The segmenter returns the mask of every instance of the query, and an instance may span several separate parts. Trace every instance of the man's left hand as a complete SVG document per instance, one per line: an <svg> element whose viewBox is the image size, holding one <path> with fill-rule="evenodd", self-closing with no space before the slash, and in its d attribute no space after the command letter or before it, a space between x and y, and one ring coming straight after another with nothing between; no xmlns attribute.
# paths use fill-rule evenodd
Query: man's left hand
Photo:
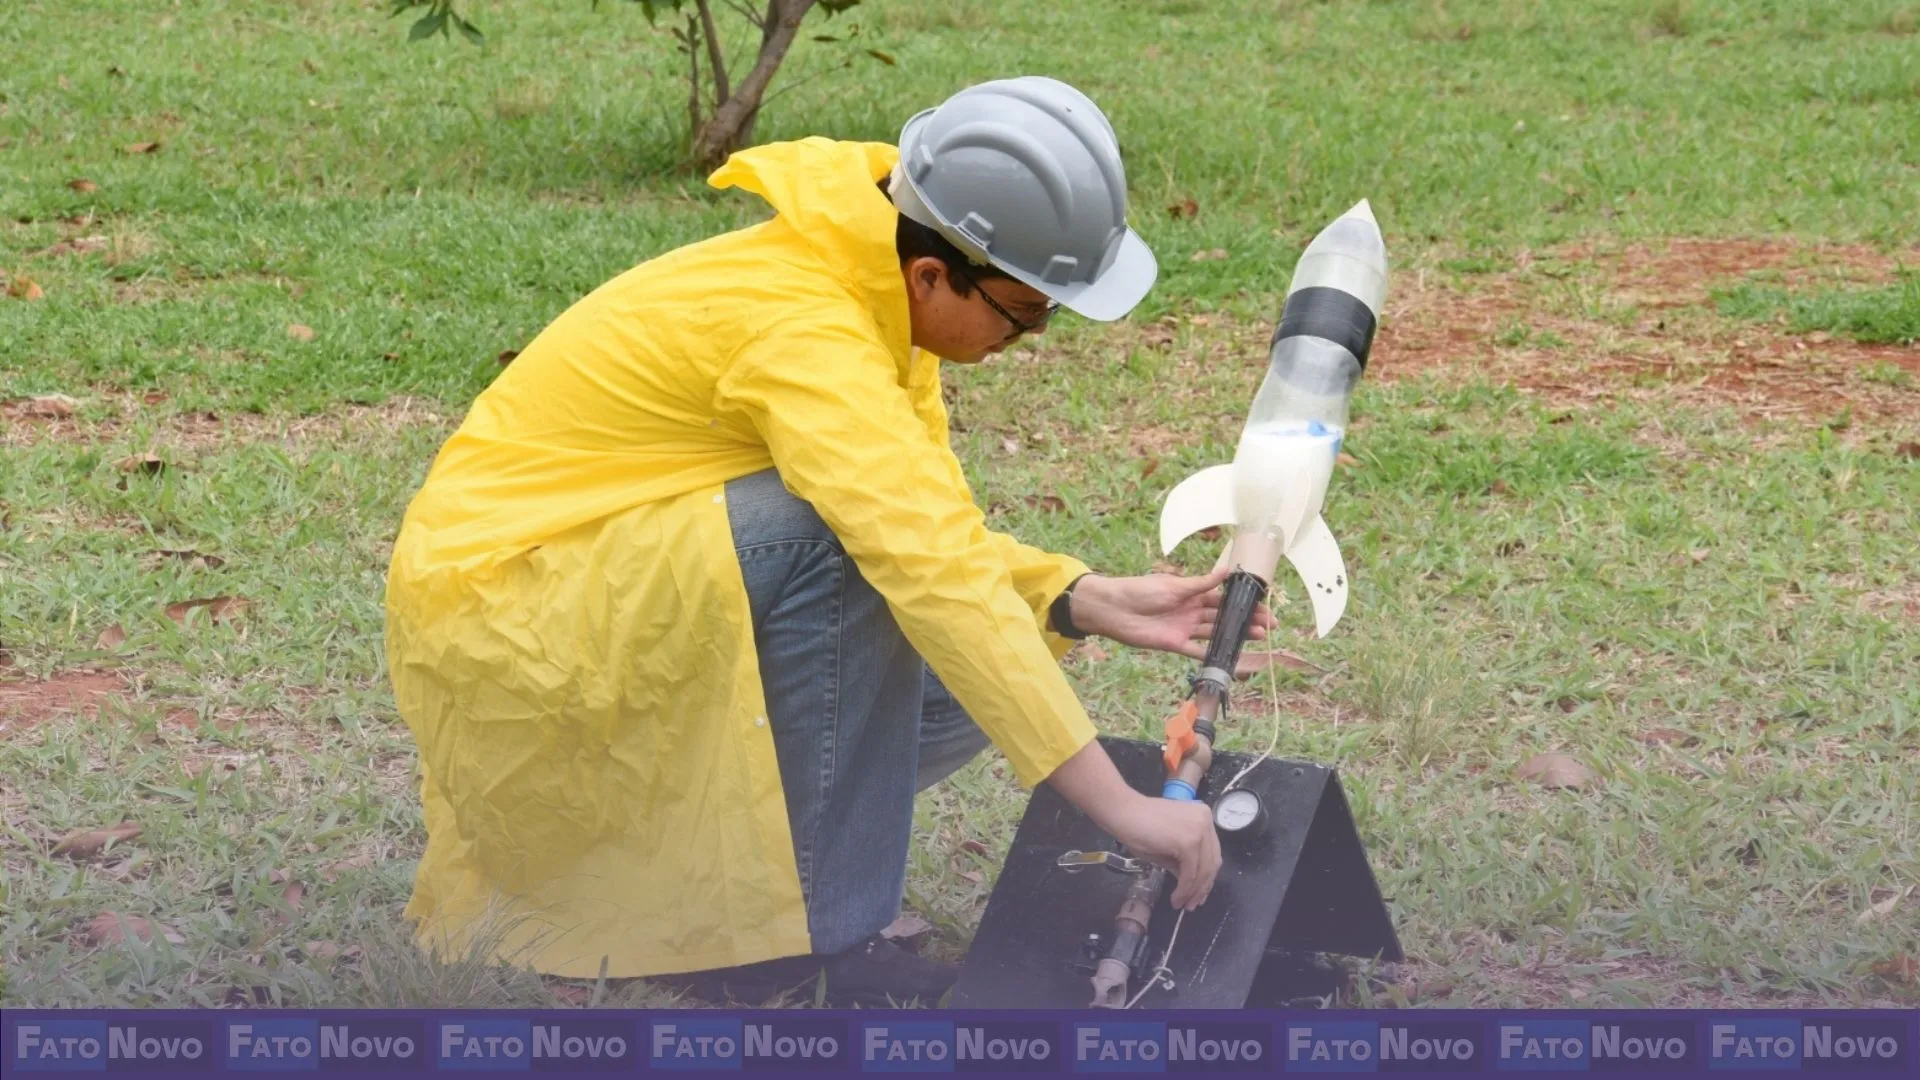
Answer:
<svg viewBox="0 0 1920 1080"><path fill-rule="evenodd" d="M1207 575L1190 577L1162 574L1117 578L1088 575L1074 587L1071 602L1072 621L1080 629L1131 646L1174 653L1193 659L1202 659L1222 600L1221 586L1232 571L1225 567ZM1256 608L1247 639L1263 640L1276 621L1264 605Z"/></svg>

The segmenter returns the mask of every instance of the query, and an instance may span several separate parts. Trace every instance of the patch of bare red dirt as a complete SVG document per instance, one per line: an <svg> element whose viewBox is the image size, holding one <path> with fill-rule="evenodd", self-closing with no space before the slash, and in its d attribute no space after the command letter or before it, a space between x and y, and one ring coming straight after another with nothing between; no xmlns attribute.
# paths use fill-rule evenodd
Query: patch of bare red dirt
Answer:
<svg viewBox="0 0 1920 1080"><path fill-rule="evenodd" d="M1873 285L1888 281L1900 265L1920 265L1920 249L1891 255L1860 246L1807 245L1781 240L1680 240L1657 245L1573 246L1539 254L1521 253L1511 270L1445 282L1428 273L1403 274L1396 282L1370 369L1386 380L1424 375L1511 383L1557 404L1578 405L1637 398L1703 407L1731 407L1747 417L1832 424L1839 417L1870 427L1912 426L1920 416L1920 347L1865 344L1823 333L1787 334L1778 325L1725 319L1710 308L1711 292L1760 271L1787 288Z"/></svg>
<svg viewBox="0 0 1920 1080"><path fill-rule="evenodd" d="M76 670L56 674L45 680L8 679L0 676L0 738L17 734L49 720L79 715L96 715L102 703L110 698L124 695L127 685L121 676L108 672Z"/></svg>

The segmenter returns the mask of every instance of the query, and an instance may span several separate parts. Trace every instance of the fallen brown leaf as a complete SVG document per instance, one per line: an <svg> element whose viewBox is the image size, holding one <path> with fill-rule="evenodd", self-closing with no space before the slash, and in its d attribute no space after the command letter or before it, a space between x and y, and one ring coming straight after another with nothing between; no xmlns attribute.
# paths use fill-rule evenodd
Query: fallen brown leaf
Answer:
<svg viewBox="0 0 1920 1080"><path fill-rule="evenodd" d="M1012 437L1004 437L1001 444L1003 451L1010 454L1019 452L1021 448L1021 442L1018 438Z"/></svg>
<svg viewBox="0 0 1920 1080"><path fill-rule="evenodd" d="M584 1007L592 1002L592 988L569 983L552 983L549 988L556 1000L571 1007Z"/></svg>
<svg viewBox="0 0 1920 1080"><path fill-rule="evenodd" d="M290 880L284 887L281 894L282 901L291 909L297 911L301 909L305 888L302 882L295 880Z"/></svg>
<svg viewBox="0 0 1920 1080"><path fill-rule="evenodd" d="M41 286L31 279L26 277L15 277L9 280L7 287L7 294L16 299L31 301L39 300L43 298L45 294Z"/></svg>
<svg viewBox="0 0 1920 1080"><path fill-rule="evenodd" d="M124 149L127 153L135 155L150 154L157 152L163 144L159 141L149 141L126 145Z"/></svg>
<svg viewBox="0 0 1920 1080"><path fill-rule="evenodd" d="M1895 451L1896 455L1912 460L1920 460L1920 442L1905 442L1898 445Z"/></svg>
<svg viewBox="0 0 1920 1080"><path fill-rule="evenodd" d="M1222 247L1213 249L1196 251L1190 258L1191 262L1215 261L1226 260L1229 256L1228 251Z"/></svg>
<svg viewBox="0 0 1920 1080"><path fill-rule="evenodd" d="M1272 666L1305 674L1324 674L1326 669L1305 658L1285 650L1274 649L1262 651L1243 651L1236 666L1236 678L1245 679Z"/></svg>
<svg viewBox="0 0 1920 1080"><path fill-rule="evenodd" d="M1489 493L1496 495L1504 495L1509 493L1511 489L1505 481L1500 479L1496 479L1490 484Z"/></svg>
<svg viewBox="0 0 1920 1080"><path fill-rule="evenodd" d="M116 467L120 472L131 473L137 472L155 476L165 470L166 464L158 455L149 451L130 455L116 461Z"/></svg>
<svg viewBox="0 0 1920 1080"><path fill-rule="evenodd" d="M505 366L511 363L519 354L518 350L510 349L500 351L497 357L497 361L500 365Z"/></svg>
<svg viewBox="0 0 1920 1080"><path fill-rule="evenodd" d="M1890 915L1904 898L1914 891L1915 886L1908 886L1903 889L1890 890L1889 895L1871 904L1857 916L1856 921L1862 924Z"/></svg>
<svg viewBox="0 0 1920 1080"><path fill-rule="evenodd" d="M1511 557L1526 551L1525 542L1518 540L1509 540L1499 543L1495 548L1495 554L1502 557Z"/></svg>
<svg viewBox="0 0 1920 1080"><path fill-rule="evenodd" d="M1567 755L1555 752L1545 752L1534 756L1519 766L1516 775L1521 781L1533 781L1548 789L1576 789L1586 786L1595 778L1593 772L1584 765Z"/></svg>
<svg viewBox="0 0 1920 1080"><path fill-rule="evenodd" d="M165 610L166 616L177 624L186 625L189 614L195 609L206 608L211 619L216 622L234 618L245 612L252 602L244 598L231 596L194 599L171 604Z"/></svg>
<svg viewBox="0 0 1920 1080"><path fill-rule="evenodd" d="M1159 459L1149 459L1143 463L1140 476L1143 480L1156 472L1159 466Z"/></svg>
<svg viewBox="0 0 1920 1080"><path fill-rule="evenodd" d="M359 854L327 864L321 868L321 875L324 880L331 882L341 875L354 871L370 868L373 864L372 856L365 854Z"/></svg>
<svg viewBox="0 0 1920 1080"><path fill-rule="evenodd" d="M1075 650L1078 655L1087 662L1094 663L1104 662L1110 658L1110 654L1097 644L1091 641L1086 641L1079 644Z"/></svg>
<svg viewBox="0 0 1920 1080"><path fill-rule="evenodd" d="M126 639L126 632L121 624L116 623L110 626L99 635L96 641L96 648L103 650L115 650L122 646Z"/></svg>
<svg viewBox="0 0 1920 1080"><path fill-rule="evenodd" d="M169 395L162 391L156 390L152 390L142 394L142 400L144 404L151 405L155 405L163 403L169 400Z"/></svg>
<svg viewBox="0 0 1920 1080"><path fill-rule="evenodd" d="M72 417L78 404L75 399L63 394L40 395L29 399L17 409L22 416L46 419L63 419Z"/></svg>
<svg viewBox="0 0 1920 1080"><path fill-rule="evenodd" d="M185 945L184 937L163 924L156 924L145 918L106 910L89 921L84 936L88 943L95 946L113 945L124 942L129 934L143 942L151 942L156 933L172 944Z"/></svg>
<svg viewBox="0 0 1920 1080"><path fill-rule="evenodd" d="M970 839L966 839L961 841L960 845L961 849L976 855L986 856L988 852L986 846L978 840Z"/></svg>
<svg viewBox="0 0 1920 1080"><path fill-rule="evenodd" d="M357 944L343 947L331 942L315 940L303 943L301 950L306 956L313 959L328 960L358 957L363 950Z"/></svg>
<svg viewBox="0 0 1920 1080"><path fill-rule="evenodd" d="M1668 745L1678 743L1691 743L1695 741L1694 737L1676 729L1666 728L1658 728L1647 731L1641 735L1641 740L1651 745Z"/></svg>
<svg viewBox="0 0 1920 1080"><path fill-rule="evenodd" d="M1336 464L1350 468L1357 468L1361 466L1361 462L1353 456L1343 451L1336 454Z"/></svg>
<svg viewBox="0 0 1920 1080"><path fill-rule="evenodd" d="M1196 201L1189 197L1168 205L1167 210L1170 216L1176 219L1196 217L1199 212L1199 207Z"/></svg>
<svg viewBox="0 0 1920 1080"><path fill-rule="evenodd" d="M132 821L124 821L116 825L104 828L77 831L63 838L52 848L52 854L77 859L86 859L98 855L114 846L128 843L140 836L142 832L142 825Z"/></svg>
<svg viewBox="0 0 1920 1080"><path fill-rule="evenodd" d="M1882 961L1875 962L1871 968L1873 973L1891 983L1906 986L1920 985L1920 961L1910 954L1901 953Z"/></svg>
<svg viewBox="0 0 1920 1080"><path fill-rule="evenodd" d="M290 323L286 328L287 335L293 339L303 341L312 341L315 337L315 331L307 325L295 323Z"/></svg>
<svg viewBox="0 0 1920 1080"><path fill-rule="evenodd" d="M1695 565L1704 563L1710 554L1710 549L1704 548L1696 548L1689 551L1689 558Z"/></svg>
<svg viewBox="0 0 1920 1080"><path fill-rule="evenodd" d="M984 881L984 876L979 870L968 870L961 873L959 876L973 884L980 884Z"/></svg>
<svg viewBox="0 0 1920 1080"><path fill-rule="evenodd" d="M89 179L82 177L68 181L66 186L76 192L84 194L92 193L98 190L98 185Z"/></svg>
<svg viewBox="0 0 1920 1080"><path fill-rule="evenodd" d="M218 569L225 565L226 560L221 556L203 553L190 549L158 549L153 554L163 559L175 559L187 562L195 568Z"/></svg>
<svg viewBox="0 0 1920 1080"><path fill-rule="evenodd" d="M1066 504L1060 496L1049 494L1047 495L1028 495L1023 498L1029 507L1050 513L1060 512L1066 510Z"/></svg>

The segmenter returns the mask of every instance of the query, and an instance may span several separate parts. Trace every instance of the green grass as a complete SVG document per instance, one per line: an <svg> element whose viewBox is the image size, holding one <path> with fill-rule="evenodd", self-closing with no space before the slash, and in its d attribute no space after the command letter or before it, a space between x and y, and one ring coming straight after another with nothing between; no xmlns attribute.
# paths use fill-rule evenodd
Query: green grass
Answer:
<svg viewBox="0 0 1920 1080"><path fill-rule="evenodd" d="M0 300L0 400L59 391L80 401L70 426L0 420L0 643L33 678L93 665L123 672L132 690L98 717L0 730L0 948L7 1004L548 1004L553 991L521 972L419 958L398 919L422 839L411 749L380 669L381 584L389 542L433 452L498 364L576 297L643 257L757 217L758 208L676 171L682 100L664 37L628 7L559 0L473 6L489 44L407 44L383 2L151 5L15 1L0 33L0 272L42 286L44 300ZM1612 1005L1911 1000L1872 965L1917 948L1910 908L1860 921L1869 905L1920 879L1920 691L1915 685L1920 470L1863 432L1748 428L1730 415L1631 402L1569 414L1483 381L1369 384L1328 511L1355 575L1349 616L1327 641L1299 640L1300 594L1282 611L1289 643L1330 673L1281 676L1281 753L1339 764L1428 1005ZM1078 82L1109 110L1126 145L1138 224L1163 257L1163 282L1142 318L1110 330L1070 324L982 369L953 373L956 448L999 527L1119 573L1148 571L1159 499L1192 469L1226 460L1264 360L1261 328L1311 230L1364 194L1375 199L1405 288L1422 275L1465 289L1562 240L1768 234L1910 247L1920 152L1920 69L1909 2L1351 2L1206 5L869 1L861 37L902 62L823 74L842 54L803 45L760 134L890 138L902 118L971 80L1041 70ZM947 955L964 950L1023 801L996 757L974 764L920 802L908 892ZM1119 651L1069 670L1106 730L1151 738L1186 665ZM1885 292L1800 298L1748 284L1728 312L1858 335L1863 311L1912 316L1911 276ZM1600 774L1590 791L1547 793L1515 782L1514 766L1542 749L1572 753ZM183 943L93 947L78 930L107 909L162 921ZM126 819L145 825L140 839L94 863L49 854L61 834ZM167 604L220 594L254 601L237 621L171 623ZM1493 330L1487 345L1580 351L1525 318ZM1274 720L1251 696L1227 736L1230 746L1264 747ZM123 474L115 462L153 448L168 464L155 476ZM601 989L602 1004L664 1000L634 983ZM1172 342L1148 341L1141 322L1178 312ZM98 235L103 249L48 255L58 241ZM220 556L218 567L154 553L185 548ZM1898 390L1896 364L1865 376Z"/></svg>
<svg viewBox="0 0 1920 1080"><path fill-rule="evenodd" d="M1825 331L1847 335L1860 342L1910 345L1920 341L1920 273L1907 272L1898 284L1878 289L1825 290L1809 294L1788 292L1785 288L1747 283L1714 294L1720 312L1730 316L1749 319L1782 318L1791 332Z"/></svg>

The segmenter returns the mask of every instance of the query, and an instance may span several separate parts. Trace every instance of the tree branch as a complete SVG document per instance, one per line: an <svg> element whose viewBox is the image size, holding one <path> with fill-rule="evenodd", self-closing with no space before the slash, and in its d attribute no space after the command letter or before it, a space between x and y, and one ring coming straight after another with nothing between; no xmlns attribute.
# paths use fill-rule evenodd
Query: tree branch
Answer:
<svg viewBox="0 0 1920 1080"><path fill-rule="evenodd" d="M752 7L741 0L724 0L730 8L740 15L762 32L763 38L766 31L766 20Z"/></svg>
<svg viewBox="0 0 1920 1080"><path fill-rule="evenodd" d="M747 127L756 116L767 88L793 44L802 21L817 0L770 0L768 25L755 64L730 97L718 106L695 138L694 160L704 167L717 167L738 145Z"/></svg>
<svg viewBox="0 0 1920 1080"><path fill-rule="evenodd" d="M695 0L706 43L714 89L714 99L716 110L730 98L731 94L722 45L714 19L709 0Z"/></svg>
<svg viewBox="0 0 1920 1080"><path fill-rule="evenodd" d="M697 22L695 16L689 15L686 33L686 44L690 62L689 129L697 141L699 134L702 130L700 99L699 50L694 38L697 31Z"/></svg>

